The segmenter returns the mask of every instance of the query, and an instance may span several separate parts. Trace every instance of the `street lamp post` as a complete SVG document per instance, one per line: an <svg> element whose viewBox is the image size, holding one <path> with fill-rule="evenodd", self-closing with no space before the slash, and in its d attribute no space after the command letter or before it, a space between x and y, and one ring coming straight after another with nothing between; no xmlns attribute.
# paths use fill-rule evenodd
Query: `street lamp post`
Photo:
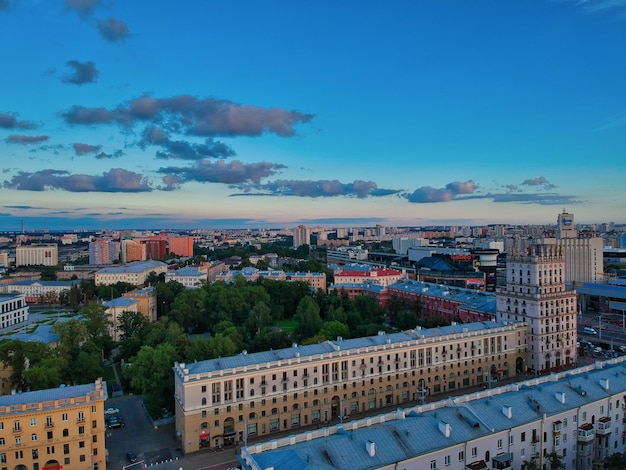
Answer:
<svg viewBox="0 0 626 470"><path fill-rule="evenodd" d="M599 339L603 338L602 337L602 323L601 325L602 314L599 314L598 317L598 330Z"/></svg>

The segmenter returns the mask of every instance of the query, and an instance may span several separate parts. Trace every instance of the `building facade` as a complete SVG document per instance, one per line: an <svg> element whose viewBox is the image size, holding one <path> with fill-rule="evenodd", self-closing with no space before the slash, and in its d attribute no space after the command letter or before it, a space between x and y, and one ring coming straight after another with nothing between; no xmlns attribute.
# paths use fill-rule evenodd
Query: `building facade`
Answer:
<svg viewBox="0 0 626 470"><path fill-rule="evenodd" d="M208 273L205 271L200 271L196 266L188 266L172 271L168 271L165 278L166 282L175 281L181 284L186 288L198 288L208 281Z"/></svg>
<svg viewBox="0 0 626 470"><path fill-rule="evenodd" d="M265 278L280 281L286 281L288 282L299 281L308 283L312 289L320 290L326 292L326 273L298 272L287 272L275 270L262 271L251 267L247 267L240 270L229 270L216 275L215 280L229 283L233 281L238 275L249 281L255 281L260 278Z"/></svg>
<svg viewBox="0 0 626 470"><path fill-rule="evenodd" d="M121 333L118 328L120 316L125 312L138 313L138 301L131 298L124 297L120 297L103 303L102 305L106 308L105 313L109 322L108 330L112 340L116 342L120 341L120 337Z"/></svg>
<svg viewBox="0 0 626 470"><path fill-rule="evenodd" d="M156 287L150 286L145 288L133 290L123 294L123 297L137 301L137 311L143 315L150 322L155 322L157 319L157 302Z"/></svg>
<svg viewBox="0 0 626 470"><path fill-rule="evenodd" d="M311 236L310 229L303 225L298 225L293 231L293 248L295 249L303 245L310 245L311 240L310 239Z"/></svg>
<svg viewBox="0 0 626 470"><path fill-rule="evenodd" d="M524 468L556 468L550 465L552 455L559 459L564 470L583 470L602 467L602 460L612 453L626 451L626 368L623 357L613 360L562 373L556 373L526 381L397 411L244 447L240 459L248 469L261 470L273 467L279 470L313 468L322 470L336 468L364 468L418 470L432 469L461 470L520 470Z"/></svg>
<svg viewBox="0 0 626 470"><path fill-rule="evenodd" d="M25 294L0 294L0 330L10 326L25 322L28 320L29 312Z"/></svg>
<svg viewBox="0 0 626 470"><path fill-rule="evenodd" d="M406 276L401 272L395 269L385 268L378 268L369 266L357 265L345 266L341 271L334 273L335 284L358 284L369 283L387 286L400 280Z"/></svg>
<svg viewBox="0 0 626 470"><path fill-rule="evenodd" d="M77 280L61 281L54 281L24 280L22 281L16 281L10 284L0 284L0 292L24 294L27 303L44 303L51 304L58 303L61 292L66 291L79 286L81 281Z"/></svg>
<svg viewBox="0 0 626 470"><path fill-rule="evenodd" d="M203 448L239 443L247 436L268 435L280 430L295 430L304 425L327 422L337 416L358 416L360 412L398 405L406 405L419 398L514 376L526 355L526 324L522 322L508 325L484 322L425 330L421 329L347 340L340 339L307 346L294 345L290 348L223 358L197 362L192 364L176 363L174 367L176 415L176 430L185 453L192 453Z"/></svg>
<svg viewBox="0 0 626 470"><path fill-rule="evenodd" d="M72 386L10 395L0 396L0 467L8 469L41 470L106 470L104 403L107 398L106 384L100 379L93 384Z"/></svg>
<svg viewBox="0 0 626 470"><path fill-rule="evenodd" d="M95 240L89 244L89 263L92 265L105 265L112 264L113 261L119 259L119 243L111 240Z"/></svg>
<svg viewBox="0 0 626 470"><path fill-rule="evenodd" d="M50 244L46 245L32 245L16 246L16 266L42 265L45 266L56 266L58 263L58 246L55 244Z"/></svg>
<svg viewBox="0 0 626 470"><path fill-rule="evenodd" d="M539 244L530 246L522 253L513 254L507 257L506 286L497 290L497 321L512 322L522 321L528 324L528 344L529 348L528 367L536 371L544 371L566 367L571 367L575 364L577 356L576 342L577 338L577 300L575 291L566 289L564 273L565 262L560 246Z"/></svg>
<svg viewBox="0 0 626 470"><path fill-rule="evenodd" d="M149 275L153 272L158 275L167 271L167 265L159 261L133 262L123 266L113 266L101 269L95 273L95 285L108 285L115 284L119 282L124 282L138 286L143 285L146 281Z"/></svg>
<svg viewBox="0 0 626 470"><path fill-rule="evenodd" d="M180 236L176 237L168 237L168 253L184 257L189 257L193 256L193 237L187 237Z"/></svg>

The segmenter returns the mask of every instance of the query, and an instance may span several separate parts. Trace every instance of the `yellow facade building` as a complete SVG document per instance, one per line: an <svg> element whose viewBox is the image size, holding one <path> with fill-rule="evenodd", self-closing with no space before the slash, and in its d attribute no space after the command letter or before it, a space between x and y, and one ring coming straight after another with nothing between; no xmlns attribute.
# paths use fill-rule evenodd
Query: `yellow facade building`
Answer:
<svg viewBox="0 0 626 470"><path fill-rule="evenodd" d="M343 418L386 407L405 406L415 400L480 384L491 384L501 378L514 377L517 372L516 365L522 363L527 355L526 335L527 324L523 322L508 324L488 321L423 330L419 329L390 334L380 333L376 336L334 341L250 354L244 352L236 356L202 361L191 364L174 363L176 416L176 430L185 453L191 453L206 447L227 446L245 442L249 436L269 435L277 431L296 430L303 426L317 423L321 425L339 416Z"/></svg>
<svg viewBox="0 0 626 470"><path fill-rule="evenodd" d="M106 470L104 403L107 398L106 383L99 379L93 384L81 385L1 396L0 401L0 470Z"/></svg>

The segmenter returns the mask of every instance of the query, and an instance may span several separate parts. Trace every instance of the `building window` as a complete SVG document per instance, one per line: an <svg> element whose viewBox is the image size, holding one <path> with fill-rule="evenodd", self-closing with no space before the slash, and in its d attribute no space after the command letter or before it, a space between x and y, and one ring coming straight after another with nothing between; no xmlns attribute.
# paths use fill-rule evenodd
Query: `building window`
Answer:
<svg viewBox="0 0 626 470"><path fill-rule="evenodd" d="M53 431L47 431L47 439L49 440L53 439Z"/></svg>
<svg viewBox="0 0 626 470"><path fill-rule="evenodd" d="M463 461L465 460L464 451L460 451L458 455L458 459L459 461Z"/></svg>
<svg viewBox="0 0 626 470"><path fill-rule="evenodd" d="M85 429L84 426L79 426L79 434L83 434L85 433Z"/></svg>
<svg viewBox="0 0 626 470"><path fill-rule="evenodd" d="M473 457L474 459L477 455L477 447L473 447L471 450L472 459Z"/></svg>
<svg viewBox="0 0 626 470"><path fill-rule="evenodd" d="M63 453L65 454L69 454L70 452L69 444L64 444L63 447Z"/></svg>
<svg viewBox="0 0 626 470"><path fill-rule="evenodd" d="M30 425L32 426L36 426L36 418L31 418L30 421Z"/></svg>
<svg viewBox="0 0 626 470"><path fill-rule="evenodd" d="M430 463L430 469L432 470L436 470L437 468L436 464L436 460L431 460Z"/></svg>
<svg viewBox="0 0 626 470"><path fill-rule="evenodd" d="M67 413L63 413L62 416L62 421L64 421L64 422L68 421L68 415Z"/></svg>
<svg viewBox="0 0 626 470"><path fill-rule="evenodd" d="M32 449L32 459L38 459L38 449Z"/></svg>
<svg viewBox="0 0 626 470"><path fill-rule="evenodd" d="M85 448L85 441L79 441L79 448Z"/></svg>
<svg viewBox="0 0 626 470"><path fill-rule="evenodd" d="M35 433L34 432L31 436L31 441L37 441L37 434Z"/></svg>
<svg viewBox="0 0 626 470"><path fill-rule="evenodd" d="M7 463L6 454L4 453L0 453L0 463Z"/></svg>
<svg viewBox="0 0 626 470"><path fill-rule="evenodd" d="M83 454L79 456L79 461L81 462L85 462L86 460L86 456Z"/></svg>
<svg viewBox="0 0 626 470"><path fill-rule="evenodd" d="M19 436L18 435L15 439L16 446L17 445L21 445L21 437Z"/></svg>
<svg viewBox="0 0 626 470"><path fill-rule="evenodd" d="M4 446L5 444L5 440L4 438L0 438L0 446Z"/></svg>
<svg viewBox="0 0 626 470"><path fill-rule="evenodd" d="M444 457L444 463L447 467L448 466L450 465L450 461L451 459L449 455L448 455Z"/></svg>
<svg viewBox="0 0 626 470"><path fill-rule="evenodd" d="M502 449L503 445L503 441L502 439L498 439L497 442L497 447L498 449Z"/></svg>

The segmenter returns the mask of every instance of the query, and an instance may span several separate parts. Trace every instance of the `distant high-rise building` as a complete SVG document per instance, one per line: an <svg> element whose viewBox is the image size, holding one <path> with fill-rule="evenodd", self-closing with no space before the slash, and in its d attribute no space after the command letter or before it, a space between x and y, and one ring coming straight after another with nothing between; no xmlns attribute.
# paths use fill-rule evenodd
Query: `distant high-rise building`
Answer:
<svg viewBox="0 0 626 470"><path fill-rule="evenodd" d="M310 245L310 231L307 227L303 225L298 225L293 231L293 248L295 249L303 245Z"/></svg>
<svg viewBox="0 0 626 470"><path fill-rule="evenodd" d="M527 331L528 356L527 364L516 364L516 370L524 370L530 368L536 371L542 371L570 366L575 363L577 355L576 341L577 335L577 303L576 290L566 290L564 276L565 260L560 246L541 244L529 245L522 253L513 253L507 257L506 278L506 286L497 290L497 322L511 322L526 321L528 326Z"/></svg>
<svg viewBox="0 0 626 470"><path fill-rule="evenodd" d="M603 254L604 243L603 239L599 237L585 238L579 238L577 229L574 223L574 214L564 212L558 215L557 226L554 239L548 238L544 239L544 243L554 243L560 247L565 261L564 276L564 282L568 285L587 282L594 283L602 281L604 277Z"/></svg>
<svg viewBox="0 0 626 470"><path fill-rule="evenodd" d="M95 240L89 244L89 264L96 265L102 265L111 264L110 243L108 240Z"/></svg>
<svg viewBox="0 0 626 470"><path fill-rule="evenodd" d="M380 237L384 237L386 234L386 230L385 226L378 224L376 226L376 236Z"/></svg>
<svg viewBox="0 0 626 470"><path fill-rule="evenodd" d="M556 232L555 233L557 239L574 238L578 238L578 233L574 221L574 215L564 211L558 215Z"/></svg>
<svg viewBox="0 0 626 470"><path fill-rule="evenodd" d="M150 239L144 240L141 242L145 245L146 253L146 259L158 260L162 259L166 257L166 239Z"/></svg>
<svg viewBox="0 0 626 470"><path fill-rule="evenodd" d="M122 262L124 264L136 261L146 261L145 249L144 245L134 240L126 239L121 241L121 246Z"/></svg>
<svg viewBox="0 0 626 470"><path fill-rule="evenodd" d="M184 236L179 236L175 237L168 237L168 250L169 254L173 254L179 256L188 257L193 256L193 238Z"/></svg>

